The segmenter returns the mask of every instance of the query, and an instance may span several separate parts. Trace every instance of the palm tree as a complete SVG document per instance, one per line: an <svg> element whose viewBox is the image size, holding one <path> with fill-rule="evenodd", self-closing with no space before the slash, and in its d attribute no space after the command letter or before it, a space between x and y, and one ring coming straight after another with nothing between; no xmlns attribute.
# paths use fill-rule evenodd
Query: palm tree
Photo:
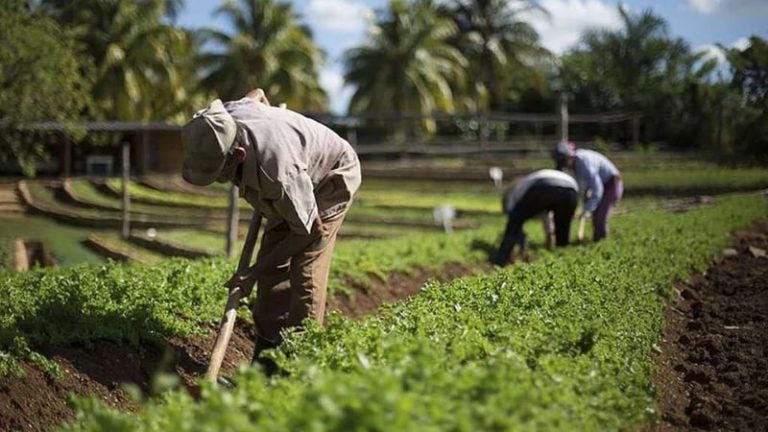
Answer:
<svg viewBox="0 0 768 432"><path fill-rule="evenodd" d="M452 41L469 61L471 74L476 86L474 94L478 108L487 107L493 110L500 110L505 107L511 83L518 77L530 77L534 64L540 60L549 57L549 52L540 45L538 32L523 18L526 14L547 12L534 0L451 0L443 10L445 15L453 18L459 30L458 36Z"/></svg>
<svg viewBox="0 0 768 432"><path fill-rule="evenodd" d="M433 0L418 0L411 4L403 0L391 0L388 9L379 15L368 44L345 52L345 80L356 87L350 103L350 112L373 112L402 114L406 112L429 114L435 111L453 112L456 108L455 93L460 90L465 80L466 58L448 42L456 33L456 27L452 20L437 15ZM433 130L434 124L430 122L424 125Z"/></svg>
<svg viewBox="0 0 768 432"><path fill-rule="evenodd" d="M632 14L620 6L618 10L624 25L619 30L593 30L585 33L580 46L564 57L560 77L567 92L571 94L573 101L572 107L579 111L628 110L644 112L642 135L643 142L662 139L674 145L687 146L707 140L707 125L714 116L709 107L703 106L710 89L706 79L716 67L715 61L703 62L702 54L694 54L683 39L670 37L667 21L649 10Z"/></svg>
<svg viewBox="0 0 768 432"><path fill-rule="evenodd" d="M667 21L648 9L637 15L630 14L623 6L618 8L623 24L623 30L595 30L587 32L583 37L583 44L587 51L592 53L596 63L601 63L600 69L604 75L603 80L614 89L622 108L636 109L648 108L648 97L654 96L647 91L648 88L660 88L665 78L679 73L678 69L690 53L690 49L683 39L670 39Z"/></svg>
<svg viewBox="0 0 768 432"><path fill-rule="evenodd" d="M299 24L290 4L274 0L240 0L239 2L229 1L216 10L216 14L227 16L235 32L230 33L209 29L204 32L205 37L216 45L215 50L205 55L205 65L210 72L204 80L206 87L215 90L222 98L238 98L254 88L263 88L271 100L286 103L294 110L324 110L327 106L327 97L319 82L319 68L324 55L314 42L308 28Z"/></svg>
<svg viewBox="0 0 768 432"><path fill-rule="evenodd" d="M166 12L177 10L183 2L179 0L70 0L43 0L42 5L52 15L71 29L83 45L90 58L88 73L93 80L93 99L92 115L99 118L127 121L146 121L168 119L190 111L193 106L197 83L196 73L189 73L190 64L194 63L195 47L191 36L183 30L165 22Z"/></svg>

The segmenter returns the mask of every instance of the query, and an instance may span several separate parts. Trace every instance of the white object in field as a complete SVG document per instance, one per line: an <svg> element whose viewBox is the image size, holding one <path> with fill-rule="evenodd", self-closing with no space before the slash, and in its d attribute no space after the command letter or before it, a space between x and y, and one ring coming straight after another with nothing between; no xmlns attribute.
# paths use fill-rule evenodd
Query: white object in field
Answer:
<svg viewBox="0 0 768 432"><path fill-rule="evenodd" d="M279 106L280 109L287 109L287 104L285 103L280 103Z"/></svg>
<svg viewBox="0 0 768 432"><path fill-rule="evenodd" d="M494 166L489 168L489 175L497 189L501 188L502 184L503 176L503 170L498 167Z"/></svg>
<svg viewBox="0 0 768 432"><path fill-rule="evenodd" d="M434 208L433 212L434 218L437 223L442 223L445 233L451 233L453 230L453 221L456 217L456 210L454 206L448 205L442 205Z"/></svg>
<svg viewBox="0 0 768 432"><path fill-rule="evenodd" d="M146 236L151 239L155 239L157 235L157 230L154 228L148 228L146 231Z"/></svg>

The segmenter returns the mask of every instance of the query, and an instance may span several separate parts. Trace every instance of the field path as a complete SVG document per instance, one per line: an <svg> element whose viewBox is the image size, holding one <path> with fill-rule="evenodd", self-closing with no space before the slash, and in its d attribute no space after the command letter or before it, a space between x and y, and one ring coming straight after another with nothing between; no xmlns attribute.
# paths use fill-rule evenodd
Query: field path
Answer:
<svg viewBox="0 0 768 432"><path fill-rule="evenodd" d="M656 383L662 419L652 430L662 431L704 430L733 431L768 431L768 255L768 223L764 222L751 228L738 231L734 245L724 251L707 271L690 282L679 285L679 298L668 308L661 352L657 360L659 367Z"/></svg>

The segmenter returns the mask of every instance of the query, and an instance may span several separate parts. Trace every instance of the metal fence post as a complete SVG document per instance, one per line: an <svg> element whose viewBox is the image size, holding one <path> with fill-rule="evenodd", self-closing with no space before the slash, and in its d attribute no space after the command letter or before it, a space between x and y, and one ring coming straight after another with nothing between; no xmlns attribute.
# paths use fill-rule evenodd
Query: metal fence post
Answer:
<svg viewBox="0 0 768 432"><path fill-rule="evenodd" d="M232 184L229 191L229 198L226 243L226 253L229 258L233 258L236 254L235 247L238 239L239 223L239 189L237 185Z"/></svg>
<svg viewBox="0 0 768 432"><path fill-rule="evenodd" d="M640 142L640 134L639 130L640 124L640 120L639 116L633 116L632 119L632 137L633 145L635 148L639 146Z"/></svg>
<svg viewBox="0 0 768 432"><path fill-rule="evenodd" d="M560 104L559 108L560 126L560 137L561 141L568 141L569 135L569 129L568 131L569 121L568 105L567 94L563 91L560 95Z"/></svg>
<svg viewBox="0 0 768 432"><path fill-rule="evenodd" d="M127 239L130 235L130 198L129 191L130 169L130 144L127 140L122 143L122 237Z"/></svg>

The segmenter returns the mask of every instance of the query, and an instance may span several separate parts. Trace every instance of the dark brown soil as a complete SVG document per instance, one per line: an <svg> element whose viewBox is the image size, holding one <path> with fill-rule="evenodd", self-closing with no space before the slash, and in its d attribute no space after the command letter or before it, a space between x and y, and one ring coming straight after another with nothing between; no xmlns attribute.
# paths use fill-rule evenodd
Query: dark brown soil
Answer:
<svg viewBox="0 0 768 432"><path fill-rule="evenodd" d="M68 401L71 394L96 396L113 406L126 411L134 411L138 405L125 388L126 383L135 387L144 395L151 394L156 387L153 381L162 374L174 377L194 395L198 392L197 380L205 374L216 330L211 328L205 336L172 339L155 343L144 342L138 347L106 341L90 346L51 346L37 347L37 351L56 362L63 372L63 379L49 377L36 366L29 363L22 364L25 374L22 378L8 376L0 377L0 431L47 431L73 419L74 412ZM391 274L387 281L380 281L367 288L357 287L351 297L340 295L329 300L328 309L338 311L347 316L357 318L374 313L381 304L395 301L416 294L429 279L448 280L489 268L484 265L449 264L436 271L418 270L410 274ZM252 325L238 320L222 369L223 374L231 373L238 365L249 361L252 353L254 329Z"/></svg>
<svg viewBox="0 0 768 432"><path fill-rule="evenodd" d="M761 223L749 229L737 232L735 244L718 257L707 272L678 287L679 296L667 310L661 353L657 358L658 370L655 383L659 391L660 422L650 429L660 431L708 430L727 431L768 431L768 257L762 256L768 249L768 223Z"/></svg>
<svg viewBox="0 0 768 432"><path fill-rule="evenodd" d="M214 334L213 328L206 336L172 339L159 343L144 342L138 348L106 340L88 347L75 345L38 347L38 351L58 364L63 374L60 380L47 375L37 367L28 363L22 364L25 374L22 378L8 376L0 377L0 431L27 431L50 430L73 418L73 411L68 402L71 395L96 396L113 406L128 411L136 410L137 404L126 389L126 384L135 386L141 395L148 395L159 387L152 381L163 374L179 377L178 385L183 385L194 394L197 388L196 381L205 371ZM237 365L249 359L252 349L252 326L242 325L235 328L222 368L225 373L233 371Z"/></svg>
<svg viewBox="0 0 768 432"><path fill-rule="evenodd" d="M357 318L376 313L379 306L412 296L418 293L427 281L433 280L442 281L447 281L481 271L490 269L490 265L486 263L471 265L456 263L446 264L440 271L418 269L410 274L395 273L391 274L386 282L378 281L368 288L360 287L353 289L353 296L339 295L329 301L327 309L337 311L348 317Z"/></svg>

